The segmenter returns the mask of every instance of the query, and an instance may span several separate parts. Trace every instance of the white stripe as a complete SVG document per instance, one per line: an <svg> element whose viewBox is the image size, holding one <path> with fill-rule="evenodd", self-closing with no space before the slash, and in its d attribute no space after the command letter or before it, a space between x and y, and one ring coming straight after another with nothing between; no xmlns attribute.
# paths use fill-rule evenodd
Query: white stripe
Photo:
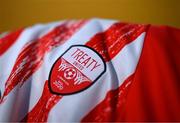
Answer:
<svg viewBox="0 0 180 123"><path fill-rule="evenodd" d="M3 38L9 34L11 32L4 32L0 34L0 39Z"/></svg>
<svg viewBox="0 0 180 123"><path fill-rule="evenodd" d="M64 96L59 102L59 103L54 106L53 110L50 112L48 120L50 122L54 121L63 122L75 121L79 121L89 112L100 102L104 99L106 95L109 90L114 89L120 86L124 80L134 72L138 63L140 54L141 54L142 47L144 40L145 33L142 33L138 38L131 43L124 47L118 55L110 62L106 63L107 67L107 70L105 74L92 86L86 90L82 93L80 93L68 96Z"/></svg>
<svg viewBox="0 0 180 123"><path fill-rule="evenodd" d="M38 38L44 34L46 33L42 30L46 30L50 31L51 29L59 24L63 23L61 22L58 23L51 23L47 25L41 25L39 24L32 27L30 27L24 30L18 38L16 42L0 57L0 86L1 94L3 94L5 87L5 83L7 80L18 56L22 49L25 44L30 41L34 40ZM13 93L15 89L13 89L13 90L8 96L6 101L0 105L0 121L6 121L10 120L13 115L11 113L15 107L13 107L14 104L17 105L15 102L17 101L16 98L17 95L13 94Z"/></svg>
<svg viewBox="0 0 180 123"><path fill-rule="evenodd" d="M18 56L21 51L21 50L26 43L30 41L35 40L44 34L43 30L49 30L49 25L45 26L46 25L42 25L38 24L40 25L36 25L32 27L25 29L18 38L16 42L0 57L0 69L1 67L0 76L0 81L2 85L0 86L2 90L2 86L3 88L2 92L3 90L4 92L4 85L11 72L16 60ZM52 29L52 24L50 24L51 26Z"/></svg>
<svg viewBox="0 0 180 123"><path fill-rule="evenodd" d="M31 111L34 106L35 106L39 99L42 94L44 83L48 78L51 67L57 58L68 48L72 45L79 44L84 44L88 41L89 41L91 37L95 35L97 33L103 31L111 26L114 22L115 21L110 21L102 23L102 25L96 20L91 20L76 33L66 42L62 45L54 49L49 53L45 55L44 61L41 67L34 73L30 79L26 81L22 87L17 91L18 87L14 88L12 92L8 95L7 99L3 105L2 104L3 109L0 108L0 116L2 111L3 112L8 109L5 108L9 108L7 114L10 114L11 111L17 112L16 115L12 115L11 117L7 117L6 116L6 112L4 115L2 113L2 117L5 117L7 118L0 119L0 121L6 121L9 119L16 121L18 121L20 120L26 115L27 111ZM14 102L15 103L16 101L16 103L13 108L12 106ZM101 26L105 24L107 26ZM26 103L25 101L26 99Z"/></svg>
<svg viewBox="0 0 180 123"><path fill-rule="evenodd" d="M97 22L93 20L89 22L84 26L76 33L67 41L62 45L54 49L45 56L44 62L39 70L33 74L32 79L34 79L30 81L32 81L31 89L32 87L31 94L30 105L30 109L28 110L31 110L37 102L42 94L43 89L45 80L48 80L49 73L52 66L59 56L63 53L72 45L80 44L84 44L88 41L89 41L91 37L97 33L102 31ZM42 78L41 79L41 80L38 79Z"/></svg>

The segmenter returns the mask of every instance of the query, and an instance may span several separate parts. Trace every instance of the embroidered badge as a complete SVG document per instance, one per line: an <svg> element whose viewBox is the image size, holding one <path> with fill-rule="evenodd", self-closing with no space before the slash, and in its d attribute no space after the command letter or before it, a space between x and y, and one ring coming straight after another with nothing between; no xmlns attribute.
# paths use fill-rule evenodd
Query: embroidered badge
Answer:
<svg viewBox="0 0 180 123"><path fill-rule="evenodd" d="M96 82L106 70L106 65L101 55L97 52L91 48L83 45L73 45L60 56L55 62L52 68L51 69L49 77L49 87L52 93L54 93L60 95L67 95L77 93L82 91L86 89Z"/></svg>

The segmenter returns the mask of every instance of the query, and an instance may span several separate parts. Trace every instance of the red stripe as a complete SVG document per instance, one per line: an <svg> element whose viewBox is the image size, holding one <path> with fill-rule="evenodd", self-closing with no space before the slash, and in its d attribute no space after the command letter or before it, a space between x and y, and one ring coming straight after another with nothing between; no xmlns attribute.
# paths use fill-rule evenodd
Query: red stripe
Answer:
<svg viewBox="0 0 180 123"><path fill-rule="evenodd" d="M23 122L46 122L48 118L48 114L49 114L51 108L53 108L53 106L63 97L56 95L52 94L49 89L48 85L48 81L46 81L44 87L43 94L40 98L38 102L32 110L26 115L22 121Z"/></svg>
<svg viewBox="0 0 180 123"><path fill-rule="evenodd" d="M4 53L12 46L23 31L23 29L18 29L20 30L17 30L13 32L10 33L4 37L0 39L0 56Z"/></svg>
<svg viewBox="0 0 180 123"><path fill-rule="evenodd" d="M107 62L117 55L124 46L131 42L138 37L141 33L145 31L146 27L147 26L141 25L130 24L122 23L117 23L113 25L106 31L101 33L96 34L90 41L85 44L86 45L93 48L103 56L103 57L106 61ZM24 121L28 121L28 122L32 121L33 122L40 121L45 122L47 121L47 117L48 114L52 107L48 107L50 108L44 112L41 112L37 115L35 114L44 108L43 106L39 107L38 105L42 104L44 102L48 102L46 101L51 99L47 98L45 99L47 100L40 99L36 105L26 116L23 120ZM113 91L109 93L118 93L123 91L123 93L126 93L127 83L131 80L132 76L121 86L120 90ZM58 101L60 101L55 98L54 98L50 100L56 103L53 103L53 107ZM46 93L43 91L42 97L48 97L47 93ZM124 98L125 95L121 96L118 98ZM45 117L46 117L45 119L41 119ZM57 97L59 96L53 95Z"/></svg>
<svg viewBox="0 0 180 123"><path fill-rule="evenodd" d="M133 74L127 78L120 87L114 90L110 90L106 95L106 96L102 102L101 102L91 111L82 119L82 122L112 122L119 121L121 113L124 109L124 105L126 100L126 97L128 93L128 91L134 76L134 74Z"/></svg>
<svg viewBox="0 0 180 123"><path fill-rule="evenodd" d="M143 25L133 24L121 23L117 23L113 25L112 25L108 30L102 33L99 33L92 38L86 45L91 47L101 54L106 62L107 62L114 58L120 51L126 45L130 43L136 39L140 34L146 30L147 26Z"/></svg>
<svg viewBox="0 0 180 123"><path fill-rule="evenodd" d="M145 39L144 46L137 70L134 77L133 83L129 92L128 95L126 104L124 108L125 108L123 119L123 121L171 121L169 122L176 121L180 121L180 54L179 56L180 50L180 30L168 27L159 27L151 26L148 31L146 35L147 35Z"/></svg>
<svg viewBox="0 0 180 123"><path fill-rule="evenodd" d="M52 31L46 35L41 38L36 40L37 41L28 42L22 50L18 56L18 58L17 58L14 66L8 79L5 84L5 89L2 99L1 97L1 102L3 102L4 97L8 95L15 87L15 86L19 84L23 85L24 82L39 68L43 62L43 59L46 53L50 51L52 49L58 46L66 41L77 31L84 25L86 21L78 21L73 23L71 22L66 22L63 24L57 27Z"/></svg>
<svg viewBox="0 0 180 123"><path fill-rule="evenodd" d="M113 91L108 92L104 100L99 104L89 113L81 121L94 121L92 122L100 121L100 122L104 121L108 122L117 121L174 121L180 121L180 91L178 87L180 87L180 78L179 80L180 72L180 58L178 53L180 52L180 30L168 27L155 27L153 26L149 28L145 41L144 46L140 60L129 89L127 88L128 91L120 92L124 89L121 89L123 85L117 89ZM121 96L118 96L118 92L119 92Z"/></svg>

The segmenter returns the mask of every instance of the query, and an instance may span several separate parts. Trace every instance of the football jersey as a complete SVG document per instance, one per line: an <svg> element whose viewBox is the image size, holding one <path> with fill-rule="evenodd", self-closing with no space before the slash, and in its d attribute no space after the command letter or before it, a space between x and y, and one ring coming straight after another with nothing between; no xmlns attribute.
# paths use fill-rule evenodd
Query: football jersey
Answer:
<svg viewBox="0 0 180 123"><path fill-rule="evenodd" d="M86 20L64 20L57 22L46 24L40 24L0 34L0 91L1 95L0 100L0 121L13 122L11 121L36 122L107 122L130 121L180 121L180 30L169 26L157 26L145 24L136 24L121 22L113 20L97 19L90 19Z"/></svg>

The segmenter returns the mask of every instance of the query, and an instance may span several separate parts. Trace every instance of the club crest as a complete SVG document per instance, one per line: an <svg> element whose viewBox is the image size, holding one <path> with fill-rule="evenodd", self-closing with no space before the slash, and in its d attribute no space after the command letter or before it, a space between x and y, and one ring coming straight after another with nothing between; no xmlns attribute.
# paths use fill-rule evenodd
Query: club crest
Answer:
<svg viewBox="0 0 180 123"><path fill-rule="evenodd" d="M89 87L99 79L106 70L106 65L101 55L91 48L83 45L73 45L60 56L55 62L52 68L51 69L49 77L49 87L52 93L60 95L68 95L80 92L88 88Z"/></svg>

